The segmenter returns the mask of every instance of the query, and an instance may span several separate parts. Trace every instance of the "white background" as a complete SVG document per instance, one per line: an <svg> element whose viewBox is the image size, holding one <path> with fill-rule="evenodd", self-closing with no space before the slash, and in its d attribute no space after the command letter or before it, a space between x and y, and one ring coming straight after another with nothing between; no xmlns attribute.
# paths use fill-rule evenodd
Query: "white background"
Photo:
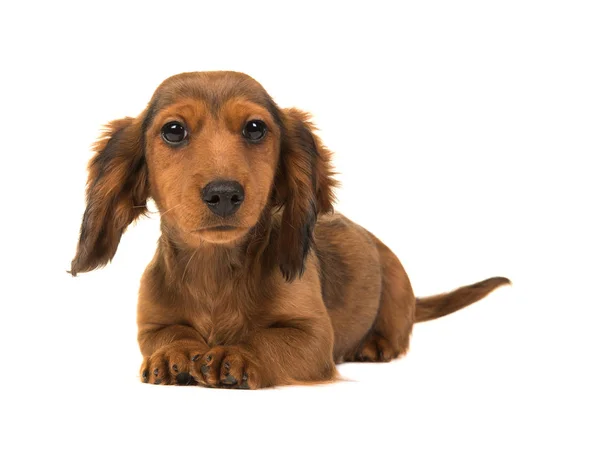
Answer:
<svg viewBox="0 0 600 450"><path fill-rule="evenodd" d="M216 2L113 3L4 3L0 10L1 228L1 297L0 444L1 448L282 448L512 448L599 448L598 343L599 289L598 155L600 148L600 17L596 2L562 1L442 2L248 2L218 6ZM111 266L73 279L65 273L74 254L84 202L84 186L90 145L106 121L141 112L156 86L168 76L187 70L242 70L260 81L282 107L296 106L312 112L326 144L335 152L340 181L338 210L375 233L399 255L418 295L433 294L496 275L509 276L515 283L460 313L415 327L409 356L389 364L345 364L338 369L351 381L320 387L293 387L250 392L142 385L137 377L141 359L136 344L135 311L139 277L154 251L158 232L157 214L130 227Z"/></svg>

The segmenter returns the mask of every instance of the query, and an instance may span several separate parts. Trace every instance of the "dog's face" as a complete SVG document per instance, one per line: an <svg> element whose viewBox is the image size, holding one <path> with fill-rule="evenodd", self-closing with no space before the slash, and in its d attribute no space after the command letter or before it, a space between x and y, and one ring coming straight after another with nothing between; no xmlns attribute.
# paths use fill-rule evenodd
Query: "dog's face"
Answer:
<svg viewBox="0 0 600 450"><path fill-rule="evenodd" d="M280 110L259 83L246 75L234 72L198 72L177 75L166 80L158 87L145 111L137 118L126 118L110 123L107 132L96 144L96 155L90 163L87 201L77 254L72 264L72 273L91 270L108 262L116 251L121 235L131 221L144 212L147 199L152 196L160 210L163 226L182 246L197 247L204 245L237 245L257 224L263 215L283 206L283 214L278 246L280 266L285 277L290 280L302 273L304 261L309 250L317 214L332 209L334 183L332 177L329 152L315 135L306 114L294 109Z"/></svg>
<svg viewBox="0 0 600 450"><path fill-rule="evenodd" d="M151 104L150 118L146 124L145 137L146 147L145 151L152 196L161 211L164 222L177 231L180 239L192 246L200 245L203 241L220 244L234 243L245 236L256 224L269 201L278 164L281 145L281 114L261 86L250 78L240 74L225 75L210 73L188 79L182 89L177 78L168 80L157 91Z"/></svg>

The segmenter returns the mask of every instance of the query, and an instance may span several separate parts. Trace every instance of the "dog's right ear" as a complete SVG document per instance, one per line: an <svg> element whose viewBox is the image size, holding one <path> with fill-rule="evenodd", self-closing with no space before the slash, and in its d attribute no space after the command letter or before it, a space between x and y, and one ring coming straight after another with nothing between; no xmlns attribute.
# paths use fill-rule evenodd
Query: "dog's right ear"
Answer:
<svg viewBox="0 0 600 450"><path fill-rule="evenodd" d="M87 184L87 204L82 221L79 241L75 257L72 262L70 272L74 277L80 272L86 272L104 266L113 258L123 233L129 224L139 216L147 211L146 204L149 193L147 169L144 152L144 139L141 119L128 118L112 121L107 125L106 130L93 147L96 154L89 163L89 174Z"/></svg>

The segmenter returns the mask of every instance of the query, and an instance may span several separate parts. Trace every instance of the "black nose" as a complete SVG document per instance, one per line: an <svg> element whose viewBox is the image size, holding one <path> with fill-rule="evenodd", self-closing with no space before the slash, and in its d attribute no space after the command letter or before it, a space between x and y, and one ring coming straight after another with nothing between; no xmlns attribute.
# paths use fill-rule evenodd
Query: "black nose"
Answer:
<svg viewBox="0 0 600 450"><path fill-rule="evenodd" d="M204 202L217 216L226 217L232 215L238 210L244 199L244 191L242 186L236 181L220 181L212 181L204 187L202 191L202 198Z"/></svg>

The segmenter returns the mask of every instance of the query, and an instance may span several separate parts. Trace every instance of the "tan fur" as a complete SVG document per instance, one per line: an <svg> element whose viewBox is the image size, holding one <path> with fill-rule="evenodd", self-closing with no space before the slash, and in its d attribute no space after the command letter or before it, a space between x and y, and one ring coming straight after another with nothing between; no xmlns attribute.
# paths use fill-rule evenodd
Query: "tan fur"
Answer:
<svg viewBox="0 0 600 450"><path fill-rule="evenodd" d="M497 277L441 296L416 301L407 275L395 255L377 237L333 211L335 181L330 160L332 155L316 135L309 115L297 109L280 109L258 83L247 75L233 72L181 73L162 82L141 116L112 122L94 148L96 154L90 163L86 210L82 223L80 239L71 270L73 275L103 266L114 256L121 236L129 224L145 211L146 200L152 196L161 213L161 235L155 256L143 274L138 303L139 344L144 360L141 370L142 381L157 384L198 384L216 387L258 388L286 384L324 382L336 379L335 363L346 361L387 361L406 353L414 321L428 320L451 313L483 297L509 280ZM234 180L242 184L246 196L238 212L228 218L215 215L202 201L200 192L208 183L219 179ZM175 119L185 124L190 135L184 145L174 148L161 139L161 126ZM269 131L259 143L249 143L240 132L248 120L263 120Z"/></svg>

